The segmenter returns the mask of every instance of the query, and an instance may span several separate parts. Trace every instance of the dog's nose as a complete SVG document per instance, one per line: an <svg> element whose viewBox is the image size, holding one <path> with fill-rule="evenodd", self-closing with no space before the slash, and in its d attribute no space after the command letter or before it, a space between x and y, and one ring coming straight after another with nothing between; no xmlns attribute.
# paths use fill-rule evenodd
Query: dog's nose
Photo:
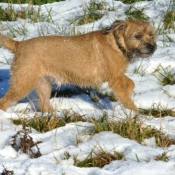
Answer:
<svg viewBox="0 0 175 175"><path fill-rule="evenodd" d="M147 44L147 49L151 52L153 52L155 49L155 45L149 44Z"/></svg>

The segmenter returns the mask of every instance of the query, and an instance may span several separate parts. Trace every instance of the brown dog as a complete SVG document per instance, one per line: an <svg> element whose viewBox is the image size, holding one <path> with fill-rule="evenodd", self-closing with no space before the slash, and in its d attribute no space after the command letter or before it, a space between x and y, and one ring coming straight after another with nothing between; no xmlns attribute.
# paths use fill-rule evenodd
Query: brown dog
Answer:
<svg viewBox="0 0 175 175"><path fill-rule="evenodd" d="M116 20L108 30L96 31L82 35L76 36L47 36L39 37L19 42L12 39L7 36L0 35L0 45L12 51L15 55L12 65L10 87L6 94L0 100L0 109L5 110L11 103L20 99L25 96L34 88L40 100L39 107L44 113L50 110L49 100L53 81L57 81L58 85L71 83L72 84L80 86L90 86L99 85L107 81L112 89L113 89L116 96L124 105L126 107L136 112L139 112L131 99L131 95L134 87L134 82L123 74L126 70L128 60L134 57L148 57L152 55L156 49L155 34L153 29L148 22L137 20L122 21Z"/></svg>

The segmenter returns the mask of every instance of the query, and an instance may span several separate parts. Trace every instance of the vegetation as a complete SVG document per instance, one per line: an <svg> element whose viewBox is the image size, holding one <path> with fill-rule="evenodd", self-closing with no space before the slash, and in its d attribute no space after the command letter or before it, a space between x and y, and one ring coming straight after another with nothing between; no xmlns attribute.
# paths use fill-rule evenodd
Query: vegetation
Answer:
<svg viewBox="0 0 175 175"><path fill-rule="evenodd" d="M106 151L101 148L96 153L93 149L92 151L87 157L85 160L81 161L77 161L75 157L75 165L79 167L99 167L101 168L106 165L110 163L115 160L120 160L124 158L124 155L123 154L116 151L111 151L111 153L106 152Z"/></svg>
<svg viewBox="0 0 175 175"><path fill-rule="evenodd" d="M149 17L143 12L147 9L141 8L143 9L139 9L135 8L132 4L127 11L125 13L128 19L136 19L148 21L149 19Z"/></svg>
<svg viewBox="0 0 175 175"><path fill-rule="evenodd" d="M117 122L109 120L105 114L101 119L98 120L92 119L92 123L94 124L94 132L97 133L104 131L111 131L120 135L123 137L131 139L136 141L141 144L144 139L146 139L154 137L156 138L156 142L157 146L162 147L166 147L172 144L175 144L175 140L170 139L161 131L154 128L150 126L144 126L143 121L140 120L137 116L133 118L129 117L126 119L121 120Z"/></svg>
<svg viewBox="0 0 175 175"><path fill-rule="evenodd" d="M146 109L140 108L140 113L144 115L151 116L156 117L154 118L162 117L171 116L175 116L175 114L174 109L163 108L162 106L157 104L153 104L150 109Z"/></svg>
<svg viewBox="0 0 175 175"><path fill-rule="evenodd" d="M154 75L162 86L171 85L175 84L175 70L173 69L170 68L172 67L167 67L165 68L161 65L159 65L154 72Z"/></svg>
<svg viewBox="0 0 175 175"><path fill-rule="evenodd" d="M84 8L84 12L82 16L80 16L75 20L78 20L78 25L86 24L89 23L94 22L101 18L103 15L101 11L102 10L105 8L105 2L101 1L103 2L95 2L95 0L91 0L89 5L88 5Z"/></svg>
<svg viewBox="0 0 175 175"><path fill-rule="evenodd" d="M46 15L41 13L41 9L39 6L37 10L32 7L31 7L27 9L22 9L21 7L21 10L14 10L13 5L11 4L9 4L8 8L4 9L0 6L0 20L3 21L16 21L18 17L19 18L24 19L28 19L32 22L36 22L40 21L43 22L45 21L50 22L51 20L51 15L50 17L51 9L48 10L48 14L49 15L45 16Z"/></svg>
<svg viewBox="0 0 175 175"><path fill-rule="evenodd" d="M168 29L173 29L175 32L175 23L174 25L175 21L175 10L174 9L175 1L172 1L172 2L169 8L165 13L164 18L164 22L163 20L164 24L164 28L165 30Z"/></svg>
<svg viewBox="0 0 175 175"><path fill-rule="evenodd" d="M169 159L168 155L167 157L167 152L164 152L160 155L155 156L154 160L167 162Z"/></svg>
<svg viewBox="0 0 175 175"><path fill-rule="evenodd" d="M136 2L145 1L151 1L149 0L120 0L124 3L127 4L131 4Z"/></svg>
<svg viewBox="0 0 175 175"><path fill-rule="evenodd" d="M45 132L49 131L58 127L65 126L67 122L68 123L82 121L84 122L86 120L83 117L76 113L69 114L69 112L67 111L64 112L64 117L58 117L54 112L49 114L45 116L44 115L40 116L36 113L36 115L31 119L22 118L16 119L12 119L12 122L17 125L23 125L24 130L26 127L33 128L40 132Z"/></svg>
<svg viewBox="0 0 175 175"><path fill-rule="evenodd" d="M8 170L3 166L4 169L3 170L1 174L2 175L15 175L14 171L12 170L13 171Z"/></svg>
<svg viewBox="0 0 175 175"><path fill-rule="evenodd" d="M32 137L29 134L29 130L27 129L26 129L18 131L14 136L13 135L11 140L12 142L12 148L13 146L16 150L20 150L19 149L24 153L28 154L31 158L37 158L41 156L42 156L42 155L38 146L39 143L41 143L41 141L36 142L36 143L34 142ZM36 147L37 152L36 150L35 153L32 149L33 147ZM20 142L17 141L17 137L19 136L20 138ZM21 135L22 133L22 137Z"/></svg>
<svg viewBox="0 0 175 175"><path fill-rule="evenodd" d="M1 2L3 2L15 4L21 4L28 3L34 5L42 5L43 4L56 2L65 1L63 0L1 0Z"/></svg>

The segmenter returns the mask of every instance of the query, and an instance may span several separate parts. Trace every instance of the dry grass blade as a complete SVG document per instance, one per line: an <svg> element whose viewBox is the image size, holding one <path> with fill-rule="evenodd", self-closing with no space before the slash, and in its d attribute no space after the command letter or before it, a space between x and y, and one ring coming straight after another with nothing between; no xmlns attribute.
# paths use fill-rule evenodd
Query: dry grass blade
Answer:
<svg viewBox="0 0 175 175"><path fill-rule="evenodd" d="M2 171L1 175L15 175L14 171L11 171L7 170L3 165L4 168L3 173Z"/></svg>
<svg viewBox="0 0 175 175"><path fill-rule="evenodd" d="M74 161L76 162L75 165L79 167L99 167L101 168L115 160L120 160L125 157L124 156L123 154L116 151L112 152L114 153L109 153L104 150L101 148L102 149L98 152L97 153L92 151L85 160L78 162ZM92 157L92 153L94 154Z"/></svg>
<svg viewBox="0 0 175 175"><path fill-rule="evenodd" d="M37 144L41 143L41 141L34 143L33 138L28 134L29 132L26 128L25 130L21 130L16 133L12 138L12 146L16 148L17 150L18 148L21 149L22 152L27 154L30 155L31 158L36 158L41 156L41 153ZM34 153L31 148L35 146L37 148L37 152ZM20 142L18 146L17 142L17 139L18 135L20 138Z"/></svg>

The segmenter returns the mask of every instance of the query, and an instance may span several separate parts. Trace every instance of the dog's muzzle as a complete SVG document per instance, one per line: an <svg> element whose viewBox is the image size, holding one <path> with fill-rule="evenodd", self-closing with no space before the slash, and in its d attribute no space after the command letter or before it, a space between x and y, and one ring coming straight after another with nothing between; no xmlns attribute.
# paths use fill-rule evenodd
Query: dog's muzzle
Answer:
<svg viewBox="0 0 175 175"><path fill-rule="evenodd" d="M148 51L151 53L155 53L154 52L156 49L156 44L152 45L153 44L147 44L146 46Z"/></svg>
<svg viewBox="0 0 175 175"><path fill-rule="evenodd" d="M157 48L157 47L156 43L152 44L149 43L142 45L141 49L138 51L138 56L143 57L141 58L146 58L150 56L154 53Z"/></svg>

